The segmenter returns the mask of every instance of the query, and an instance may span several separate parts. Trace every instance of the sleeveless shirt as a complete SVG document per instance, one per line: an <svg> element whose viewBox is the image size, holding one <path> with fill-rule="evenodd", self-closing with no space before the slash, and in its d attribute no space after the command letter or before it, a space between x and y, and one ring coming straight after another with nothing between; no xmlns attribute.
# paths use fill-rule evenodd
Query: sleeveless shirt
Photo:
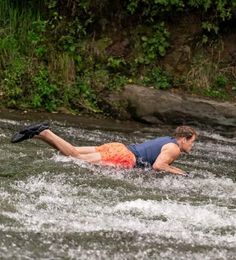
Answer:
<svg viewBox="0 0 236 260"><path fill-rule="evenodd" d="M177 142L175 138L167 136L163 137L161 137L146 141L142 143L138 144L130 144L130 145L126 147L135 155L136 159L136 166L143 167L149 165L153 165L156 159L159 155L163 146L169 143L173 143L177 144Z"/></svg>

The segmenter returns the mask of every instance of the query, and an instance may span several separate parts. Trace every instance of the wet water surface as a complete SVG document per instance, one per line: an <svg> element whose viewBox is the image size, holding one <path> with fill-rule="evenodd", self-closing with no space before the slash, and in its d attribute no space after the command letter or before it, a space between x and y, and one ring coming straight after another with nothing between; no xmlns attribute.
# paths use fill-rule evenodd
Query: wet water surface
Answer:
<svg viewBox="0 0 236 260"><path fill-rule="evenodd" d="M30 140L17 144L10 144L9 139L15 130L31 122L4 119L0 120L0 259L144 259L235 259L236 253L236 139L202 131L191 154L183 156L174 164L190 172L190 177L186 178L178 176L156 173L149 169L120 170L91 165L78 160L63 156L42 142L35 140ZM52 126L56 133L78 146L100 144L110 141L119 141L124 143L139 142L160 135L170 134L169 128L152 129L148 131L135 129L124 132L115 130L86 129L79 126L74 127L53 121Z"/></svg>

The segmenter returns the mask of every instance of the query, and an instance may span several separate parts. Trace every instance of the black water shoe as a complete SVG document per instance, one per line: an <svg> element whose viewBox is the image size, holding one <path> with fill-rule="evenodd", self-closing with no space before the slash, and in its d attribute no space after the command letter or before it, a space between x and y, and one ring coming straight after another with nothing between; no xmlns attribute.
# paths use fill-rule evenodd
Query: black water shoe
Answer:
<svg viewBox="0 0 236 260"><path fill-rule="evenodd" d="M49 129L49 123L39 123L41 124L37 124L31 125L14 134L11 139L11 142L14 143L20 142L25 140L33 138L36 134L37 135L44 130Z"/></svg>

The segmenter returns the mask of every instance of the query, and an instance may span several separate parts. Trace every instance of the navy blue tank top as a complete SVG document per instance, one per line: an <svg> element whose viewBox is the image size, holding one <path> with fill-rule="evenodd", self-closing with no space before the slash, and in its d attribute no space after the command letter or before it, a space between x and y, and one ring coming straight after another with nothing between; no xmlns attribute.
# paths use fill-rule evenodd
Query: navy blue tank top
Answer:
<svg viewBox="0 0 236 260"><path fill-rule="evenodd" d="M138 144L132 144L127 147L135 156L137 161L136 164L138 166L154 165L153 164L159 155L163 146L169 143L173 143L177 144L177 143L176 139L168 136L164 137L161 137L146 141L142 143Z"/></svg>

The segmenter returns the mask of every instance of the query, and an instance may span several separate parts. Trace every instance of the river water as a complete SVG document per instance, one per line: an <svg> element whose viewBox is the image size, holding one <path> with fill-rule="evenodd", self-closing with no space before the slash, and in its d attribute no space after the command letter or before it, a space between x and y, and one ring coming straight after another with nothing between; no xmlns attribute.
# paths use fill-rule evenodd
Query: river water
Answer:
<svg viewBox="0 0 236 260"><path fill-rule="evenodd" d="M0 259L191 259L236 259L236 138L223 136L210 131L198 129L200 135L191 154L182 156L174 164L190 172L189 178L165 174L158 174L149 169L120 170L92 165L63 156L42 142L35 140L30 140L17 144L10 144L9 139L16 130L32 121L22 120L0 118ZM109 127L89 127L73 124L52 120L52 129L61 136L78 146L99 144L110 141L120 141L124 143L140 142L146 139L161 135L170 134L170 127L155 128L139 127L128 128L121 124L119 130Z"/></svg>

